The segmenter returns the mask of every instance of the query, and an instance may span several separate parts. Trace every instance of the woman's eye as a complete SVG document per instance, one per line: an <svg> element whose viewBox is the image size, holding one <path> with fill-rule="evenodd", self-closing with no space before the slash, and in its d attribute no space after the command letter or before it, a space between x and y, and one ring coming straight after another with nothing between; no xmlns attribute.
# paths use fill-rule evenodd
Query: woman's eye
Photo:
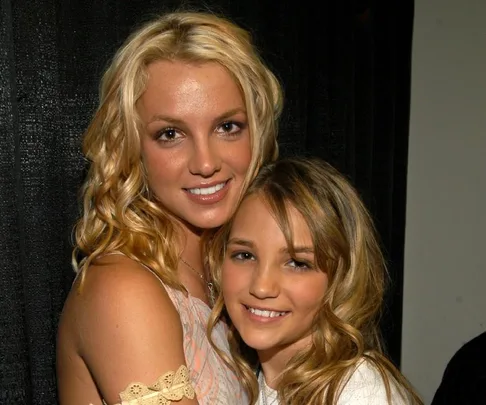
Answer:
<svg viewBox="0 0 486 405"><path fill-rule="evenodd" d="M218 133L229 134L237 134L241 131L242 127L242 125L238 123L231 121L227 121L229 122L225 122L218 127L217 130Z"/></svg>
<svg viewBox="0 0 486 405"><path fill-rule="evenodd" d="M156 133L156 138L158 141L165 142L172 142L178 139L183 136L175 129L173 128L166 128L162 130L161 130Z"/></svg>

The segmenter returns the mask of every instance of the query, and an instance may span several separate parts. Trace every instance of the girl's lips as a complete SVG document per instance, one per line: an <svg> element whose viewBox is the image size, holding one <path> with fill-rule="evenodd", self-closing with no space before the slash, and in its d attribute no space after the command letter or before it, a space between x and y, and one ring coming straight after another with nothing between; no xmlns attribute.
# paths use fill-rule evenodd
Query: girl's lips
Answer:
<svg viewBox="0 0 486 405"><path fill-rule="evenodd" d="M280 315L269 317L271 316L259 315L258 312L261 310L256 310L257 314L253 312L249 309L254 307L249 307L243 304L243 309L247 316L251 321L263 324L275 323L280 321L286 318L290 313L290 311L278 311L262 310L268 312L281 313Z"/></svg>

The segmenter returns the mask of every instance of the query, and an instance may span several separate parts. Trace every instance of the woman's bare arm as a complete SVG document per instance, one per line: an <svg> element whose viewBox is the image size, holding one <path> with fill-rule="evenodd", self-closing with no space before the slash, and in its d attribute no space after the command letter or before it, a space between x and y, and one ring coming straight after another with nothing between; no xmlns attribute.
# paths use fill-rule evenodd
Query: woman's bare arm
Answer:
<svg viewBox="0 0 486 405"><path fill-rule="evenodd" d="M176 372L185 362L183 347L182 327L178 313L174 307L165 289L154 275L139 264L123 256L110 256L104 257L100 264L93 265L87 270L82 292L74 300L74 309L72 313L76 319L75 324L79 354L86 364L102 396L108 404L120 403L120 394L132 383L137 382L147 386L154 384L160 377L168 372ZM68 393L61 396L61 404L86 405L86 401L70 398ZM184 397L177 405L197 405L197 400Z"/></svg>

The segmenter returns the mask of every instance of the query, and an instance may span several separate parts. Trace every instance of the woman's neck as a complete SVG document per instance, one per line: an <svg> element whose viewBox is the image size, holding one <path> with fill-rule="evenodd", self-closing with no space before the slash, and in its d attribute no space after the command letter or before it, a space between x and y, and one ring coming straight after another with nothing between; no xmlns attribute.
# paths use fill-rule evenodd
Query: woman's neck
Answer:
<svg viewBox="0 0 486 405"><path fill-rule="evenodd" d="M203 231L202 229L196 228L189 224L183 221L179 221L178 232L178 236L181 243L181 256L185 261L198 268L198 269L202 267L202 259L201 242Z"/></svg>
<svg viewBox="0 0 486 405"><path fill-rule="evenodd" d="M181 249L179 258L178 277L180 282L185 288L190 295L199 299L209 305L211 302L207 280L207 269L204 268L201 245L201 235L183 226L181 229Z"/></svg>
<svg viewBox="0 0 486 405"><path fill-rule="evenodd" d="M195 267L202 267L201 241L201 236L193 232L189 229L185 228L184 233L182 239L182 249L181 255L184 260L188 262Z"/></svg>

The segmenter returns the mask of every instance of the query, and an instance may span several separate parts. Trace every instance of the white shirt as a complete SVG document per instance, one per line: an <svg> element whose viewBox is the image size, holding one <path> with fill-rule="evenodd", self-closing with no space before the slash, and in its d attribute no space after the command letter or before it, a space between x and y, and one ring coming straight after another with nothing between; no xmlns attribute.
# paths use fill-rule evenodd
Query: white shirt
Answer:
<svg viewBox="0 0 486 405"><path fill-rule="evenodd" d="M385 384L378 370L365 360L360 363L350 377L343 389L335 405L389 405L387 398ZM277 391L267 386L262 375L259 379L260 389L260 393L256 405L278 405L277 395ZM398 388L390 381L391 395L391 405L408 405L411 403L405 400L400 394Z"/></svg>

